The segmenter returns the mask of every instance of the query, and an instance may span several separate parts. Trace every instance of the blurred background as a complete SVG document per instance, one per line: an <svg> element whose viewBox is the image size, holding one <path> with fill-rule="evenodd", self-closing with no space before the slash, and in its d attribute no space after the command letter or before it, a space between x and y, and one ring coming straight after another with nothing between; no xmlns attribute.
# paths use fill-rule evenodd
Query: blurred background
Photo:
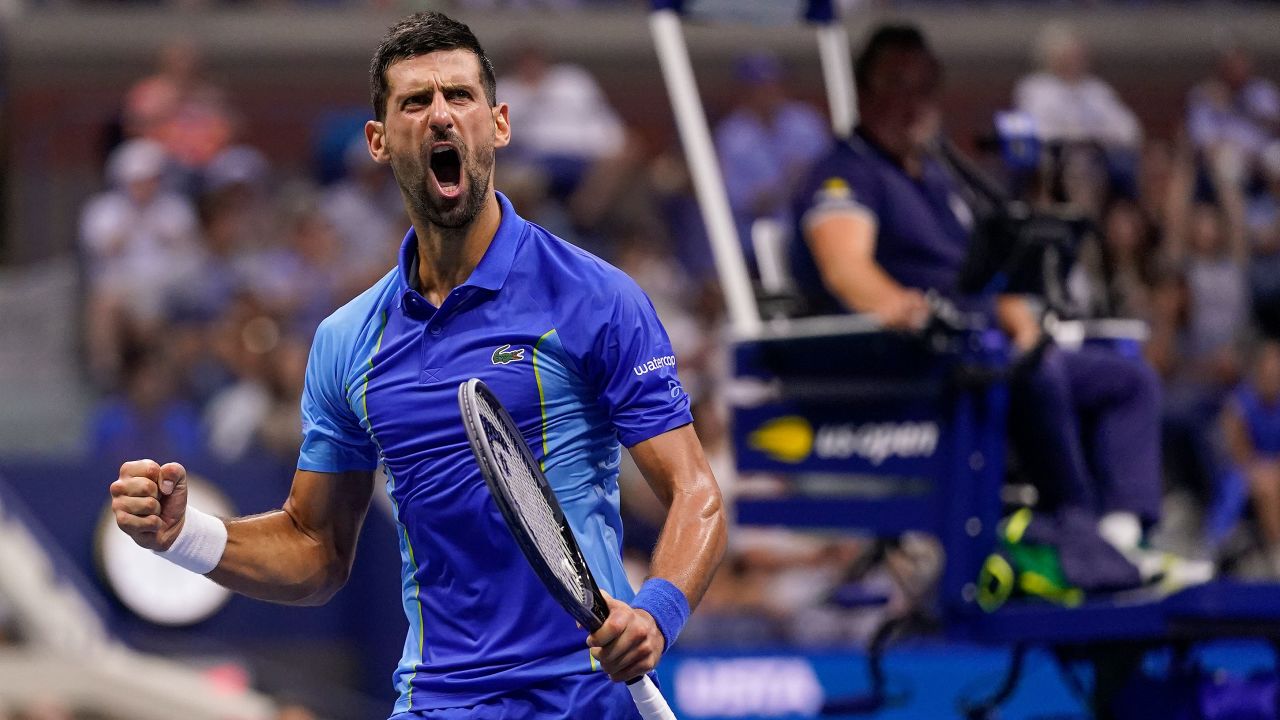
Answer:
<svg viewBox="0 0 1280 720"><path fill-rule="evenodd" d="M364 147L369 57L384 29L412 9L441 9L470 24L498 68L498 100L511 103L513 146L499 153L497 185L524 216L624 269L649 293L671 335L702 439L727 497L780 480L735 472L726 395L730 364L721 291L640 0L460 0L407 4L385 0L0 0L0 719L180 717L384 718L393 700L390 676L404 638L394 528L383 508L370 512L352 582L325 608L279 608L192 585L165 608L121 593L131 582L166 588L183 579L114 559L105 490L125 458L181 459L230 514L276 508L285 496L300 443L298 406L309 340L319 321L388 270L407 224L390 170L372 163ZM854 53L871 28L889 19L919 24L945 66L943 131L971 159L1031 201L1044 184L1022 183L1001 155L993 117L1017 109L1038 119L1057 197L1096 224L1069 281L1075 302L1097 316L1142 320L1151 331L1142 351L1163 382L1166 506L1160 541L1183 556L1214 561L1223 575L1259 583L1280 579L1280 528L1257 522L1256 502L1280 507L1280 481L1235 483L1235 498L1224 498L1222 478L1243 471L1228 397L1244 384L1274 398L1280 382L1280 214L1280 3L1176 0L886 0L843 5ZM825 698L867 688L865 649L882 620L911 599L871 537L745 527L662 677L686 718L815 717ZM814 33L783 3L723 1L690 22L685 32L741 233L759 218L785 215L797 178L832 143ZM927 630L888 657L895 701L877 717L956 717L956 698L994 687L1005 665L1001 647L953 642ZM1087 717L1086 703L1047 657L1032 657L1006 717ZM623 470L627 554L638 578L661 523L661 509L633 468ZM1243 643L1205 651L1241 677L1272 666L1266 647ZM1087 81L1086 123L1055 115L1053 93ZM943 561L935 544L921 537L904 543L916 574ZM748 117L787 118L776 136L752 135ZM835 601L853 576L874 602ZM166 689L200 701L166 715Z"/></svg>

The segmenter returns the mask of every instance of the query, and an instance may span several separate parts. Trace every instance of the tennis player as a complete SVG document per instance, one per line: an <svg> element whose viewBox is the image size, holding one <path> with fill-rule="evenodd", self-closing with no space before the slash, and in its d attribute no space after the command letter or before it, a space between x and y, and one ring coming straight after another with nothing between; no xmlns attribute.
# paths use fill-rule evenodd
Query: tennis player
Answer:
<svg viewBox="0 0 1280 720"><path fill-rule="evenodd" d="M307 605L325 603L347 580L379 461L387 468L387 491L395 505L403 568L402 599L410 627L394 682L399 693L393 719L638 718L623 681L652 670L700 599L724 550L726 530L719 491L692 427L688 398L678 379L672 347L649 299L624 273L521 218L493 185L495 149L507 145L512 134L507 105L496 102L494 69L468 27L436 12L410 16L389 29L373 57L370 78L375 119L365 125L370 154L395 172L412 225L403 241L398 267L322 323L313 340L302 403L304 439L292 489L281 510L246 518L218 519L187 505L184 467L145 460L126 462L111 487L116 522L140 544L239 593L266 600ZM609 597L609 621L590 636L554 601L520 553L488 491L469 448L456 400L458 384L473 376L485 381L511 412L554 488L594 574ZM670 511L651 563L652 576L633 594L622 565L617 469L623 444Z"/></svg>

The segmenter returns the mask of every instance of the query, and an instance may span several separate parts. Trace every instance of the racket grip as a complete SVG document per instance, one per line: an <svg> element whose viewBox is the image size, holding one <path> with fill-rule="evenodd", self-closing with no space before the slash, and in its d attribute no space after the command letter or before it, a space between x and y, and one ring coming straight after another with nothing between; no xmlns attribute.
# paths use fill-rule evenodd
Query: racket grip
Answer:
<svg viewBox="0 0 1280 720"><path fill-rule="evenodd" d="M634 702L642 717L646 720L677 720L665 699L648 675L644 675L626 684L631 694Z"/></svg>

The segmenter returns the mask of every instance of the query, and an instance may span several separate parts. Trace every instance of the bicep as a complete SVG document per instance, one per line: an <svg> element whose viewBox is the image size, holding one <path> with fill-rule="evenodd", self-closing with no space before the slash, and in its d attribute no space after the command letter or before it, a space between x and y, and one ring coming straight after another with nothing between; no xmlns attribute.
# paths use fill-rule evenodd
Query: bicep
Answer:
<svg viewBox="0 0 1280 720"><path fill-rule="evenodd" d="M874 258L877 228L875 218L869 211L861 209L823 211L806 218L805 235L815 263L825 279L843 270L854 269L874 263Z"/></svg>
<svg viewBox="0 0 1280 720"><path fill-rule="evenodd" d="M283 508L300 531L334 549L340 555L347 556L353 549L371 500L373 489L373 471L360 470L334 473L318 472L299 469L295 474L290 492Z"/></svg>
<svg viewBox="0 0 1280 720"><path fill-rule="evenodd" d="M718 501L719 490L692 424L686 424L640 442L629 448L631 455L647 481L663 504L669 508L677 495L689 495L710 491Z"/></svg>

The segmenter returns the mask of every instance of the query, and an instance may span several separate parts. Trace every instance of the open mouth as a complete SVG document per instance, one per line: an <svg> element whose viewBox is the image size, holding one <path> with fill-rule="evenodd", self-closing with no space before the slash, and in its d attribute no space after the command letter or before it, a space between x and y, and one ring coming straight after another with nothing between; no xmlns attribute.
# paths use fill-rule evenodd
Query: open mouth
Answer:
<svg viewBox="0 0 1280 720"><path fill-rule="evenodd" d="M441 190L448 194L458 189L461 178L461 160L459 152L453 147L441 145L433 148L430 158L430 168Z"/></svg>

